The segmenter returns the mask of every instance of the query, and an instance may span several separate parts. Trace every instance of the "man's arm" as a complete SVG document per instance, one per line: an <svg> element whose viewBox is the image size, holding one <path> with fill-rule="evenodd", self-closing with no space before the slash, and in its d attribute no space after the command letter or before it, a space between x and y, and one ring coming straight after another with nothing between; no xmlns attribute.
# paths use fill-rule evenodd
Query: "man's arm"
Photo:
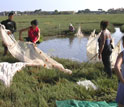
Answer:
<svg viewBox="0 0 124 107"><path fill-rule="evenodd" d="M112 38L111 33L109 33L110 43L114 42L113 41Z"/></svg>
<svg viewBox="0 0 124 107"><path fill-rule="evenodd" d="M40 37L40 28L39 30L38 35L37 39L38 38L35 43L39 41Z"/></svg>
<svg viewBox="0 0 124 107"><path fill-rule="evenodd" d="M3 24L5 27L6 29L7 25L7 20L5 20L0 23ZM12 33L9 29L7 32L8 35L12 34Z"/></svg>
<svg viewBox="0 0 124 107"><path fill-rule="evenodd" d="M19 31L19 40L23 40L22 37L22 32L30 30L29 29L29 27L22 29Z"/></svg>
<svg viewBox="0 0 124 107"><path fill-rule="evenodd" d="M5 27L5 21L2 21L1 24L3 24Z"/></svg>
<svg viewBox="0 0 124 107"><path fill-rule="evenodd" d="M122 83L124 83L124 79L121 72L121 67L123 60L123 52L121 52L117 58L115 65L115 68L114 66L117 76Z"/></svg>
<svg viewBox="0 0 124 107"><path fill-rule="evenodd" d="M103 33L101 36L101 40L99 52L99 59L101 59L101 55L104 48L106 37L106 35L105 37Z"/></svg>

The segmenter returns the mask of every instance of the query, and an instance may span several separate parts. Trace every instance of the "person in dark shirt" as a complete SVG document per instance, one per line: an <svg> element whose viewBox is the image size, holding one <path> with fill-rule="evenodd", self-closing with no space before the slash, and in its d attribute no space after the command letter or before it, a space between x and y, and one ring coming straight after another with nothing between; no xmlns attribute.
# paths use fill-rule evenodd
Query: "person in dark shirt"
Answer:
<svg viewBox="0 0 124 107"><path fill-rule="evenodd" d="M107 29L108 25L109 22L107 21L103 21L105 20L101 21L100 25L101 31L101 32L100 36L98 40L99 44L99 59L102 59L102 61L104 65L104 70L108 75L111 79L112 76L111 63L110 57L112 53L112 49L111 45L112 43L112 39L110 31Z"/></svg>
<svg viewBox="0 0 124 107"><path fill-rule="evenodd" d="M8 19L1 22L1 24L3 24L4 25L6 29L11 30L9 31L8 32L8 36L10 34L14 34L12 33L16 32L16 24L13 20L14 13L12 12L11 11L8 15ZM4 52L3 56L7 55L8 49L5 43L3 41L2 44L4 48Z"/></svg>

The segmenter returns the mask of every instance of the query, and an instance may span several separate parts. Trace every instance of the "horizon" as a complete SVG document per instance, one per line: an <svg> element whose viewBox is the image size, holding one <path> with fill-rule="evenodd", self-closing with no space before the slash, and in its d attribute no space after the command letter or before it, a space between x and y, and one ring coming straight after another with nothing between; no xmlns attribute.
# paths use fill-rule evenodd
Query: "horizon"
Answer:
<svg viewBox="0 0 124 107"><path fill-rule="evenodd" d="M55 0L50 1L48 0L43 1L39 0L25 0L27 1L23 0L19 1L15 0L4 0L6 1L1 1L2 6L1 4L0 12L7 11L33 11L39 9L41 9L43 11L52 11L56 10L61 11L75 11L77 12L79 10L90 9L92 11L97 11L99 9L103 9L104 11L108 11L107 10L112 8L116 9L119 8L123 8L124 6L123 7L124 1L122 0L111 0L107 1L109 0L104 0L104 2L102 2L98 0L90 1L92 0L76 0L78 1L70 0L66 1L66 0L61 1Z"/></svg>
<svg viewBox="0 0 124 107"><path fill-rule="evenodd" d="M2 11L0 11L0 12L4 12L17 11L23 12L28 11L32 11L39 10L40 8L39 9L29 10L21 10L23 11L19 10L10 10L6 11L8 10ZM58 9L52 10L43 10L41 9L41 11L49 11L47 12L52 11L53 11L57 10L59 12L64 11L72 11L77 12L81 10L74 11L76 10L58 10ZM98 8L101 9L104 11L108 11L110 9L114 9L114 10L123 8L124 10L124 7L119 7L121 8L110 8L106 10L105 10L101 8ZM92 10L88 8L85 8L88 9L91 11L98 11L98 9L97 10ZM84 10L85 10L85 9L81 9Z"/></svg>

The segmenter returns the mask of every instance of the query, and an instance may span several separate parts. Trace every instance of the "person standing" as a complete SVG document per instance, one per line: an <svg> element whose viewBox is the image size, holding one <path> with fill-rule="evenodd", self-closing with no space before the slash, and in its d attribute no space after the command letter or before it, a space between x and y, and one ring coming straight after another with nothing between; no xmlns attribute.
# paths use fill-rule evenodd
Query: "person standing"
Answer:
<svg viewBox="0 0 124 107"><path fill-rule="evenodd" d="M19 33L19 40L23 40L22 37L22 32L27 31L28 31L28 37L25 39L28 41L35 43L39 42L40 36L40 29L38 28L38 24L37 20L33 20L32 22L31 20L31 26L28 27L20 30Z"/></svg>
<svg viewBox="0 0 124 107"><path fill-rule="evenodd" d="M7 32L9 34L7 35L14 34L15 31L16 33L16 24L14 20L13 22L13 18L14 14L15 13L11 12L8 14L8 19L1 22L1 24L3 24L7 30L11 30ZM3 56L7 55L8 49L5 43L2 41L2 44L4 48L4 52Z"/></svg>
<svg viewBox="0 0 124 107"><path fill-rule="evenodd" d="M118 89L116 99L117 104L118 102L118 107L124 107L124 50L118 55L115 65L115 69L117 76L119 80ZM122 44L124 48L124 35L122 38Z"/></svg>
<svg viewBox="0 0 124 107"><path fill-rule="evenodd" d="M112 52L112 47L111 46L112 40L110 31L107 29L108 23L108 21L101 21L100 26L101 30L101 34L98 40L99 44L99 59L102 59L102 61L104 65L104 69L105 71L108 75L110 78L112 75L111 64L110 60L110 56Z"/></svg>

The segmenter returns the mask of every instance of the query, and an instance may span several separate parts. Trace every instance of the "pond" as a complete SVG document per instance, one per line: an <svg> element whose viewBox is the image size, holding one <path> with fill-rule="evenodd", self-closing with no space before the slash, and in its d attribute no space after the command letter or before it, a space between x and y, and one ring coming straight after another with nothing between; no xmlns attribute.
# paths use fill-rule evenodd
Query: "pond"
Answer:
<svg viewBox="0 0 124 107"><path fill-rule="evenodd" d="M75 61L84 62L88 61L86 49L87 44L88 40L88 37L87 36L79 39L80 38L73 36L75 37L68 37L70 36L63 38L56 38L45 41L44 41L40 44L38 46L42 51L46 53L50 56L58 57L59 58L70 59ZM118 42L123 35L123 34L120 30L120 28L115 28L115 33L112 34L113 39L114 37L115 45Z"/></svg>

